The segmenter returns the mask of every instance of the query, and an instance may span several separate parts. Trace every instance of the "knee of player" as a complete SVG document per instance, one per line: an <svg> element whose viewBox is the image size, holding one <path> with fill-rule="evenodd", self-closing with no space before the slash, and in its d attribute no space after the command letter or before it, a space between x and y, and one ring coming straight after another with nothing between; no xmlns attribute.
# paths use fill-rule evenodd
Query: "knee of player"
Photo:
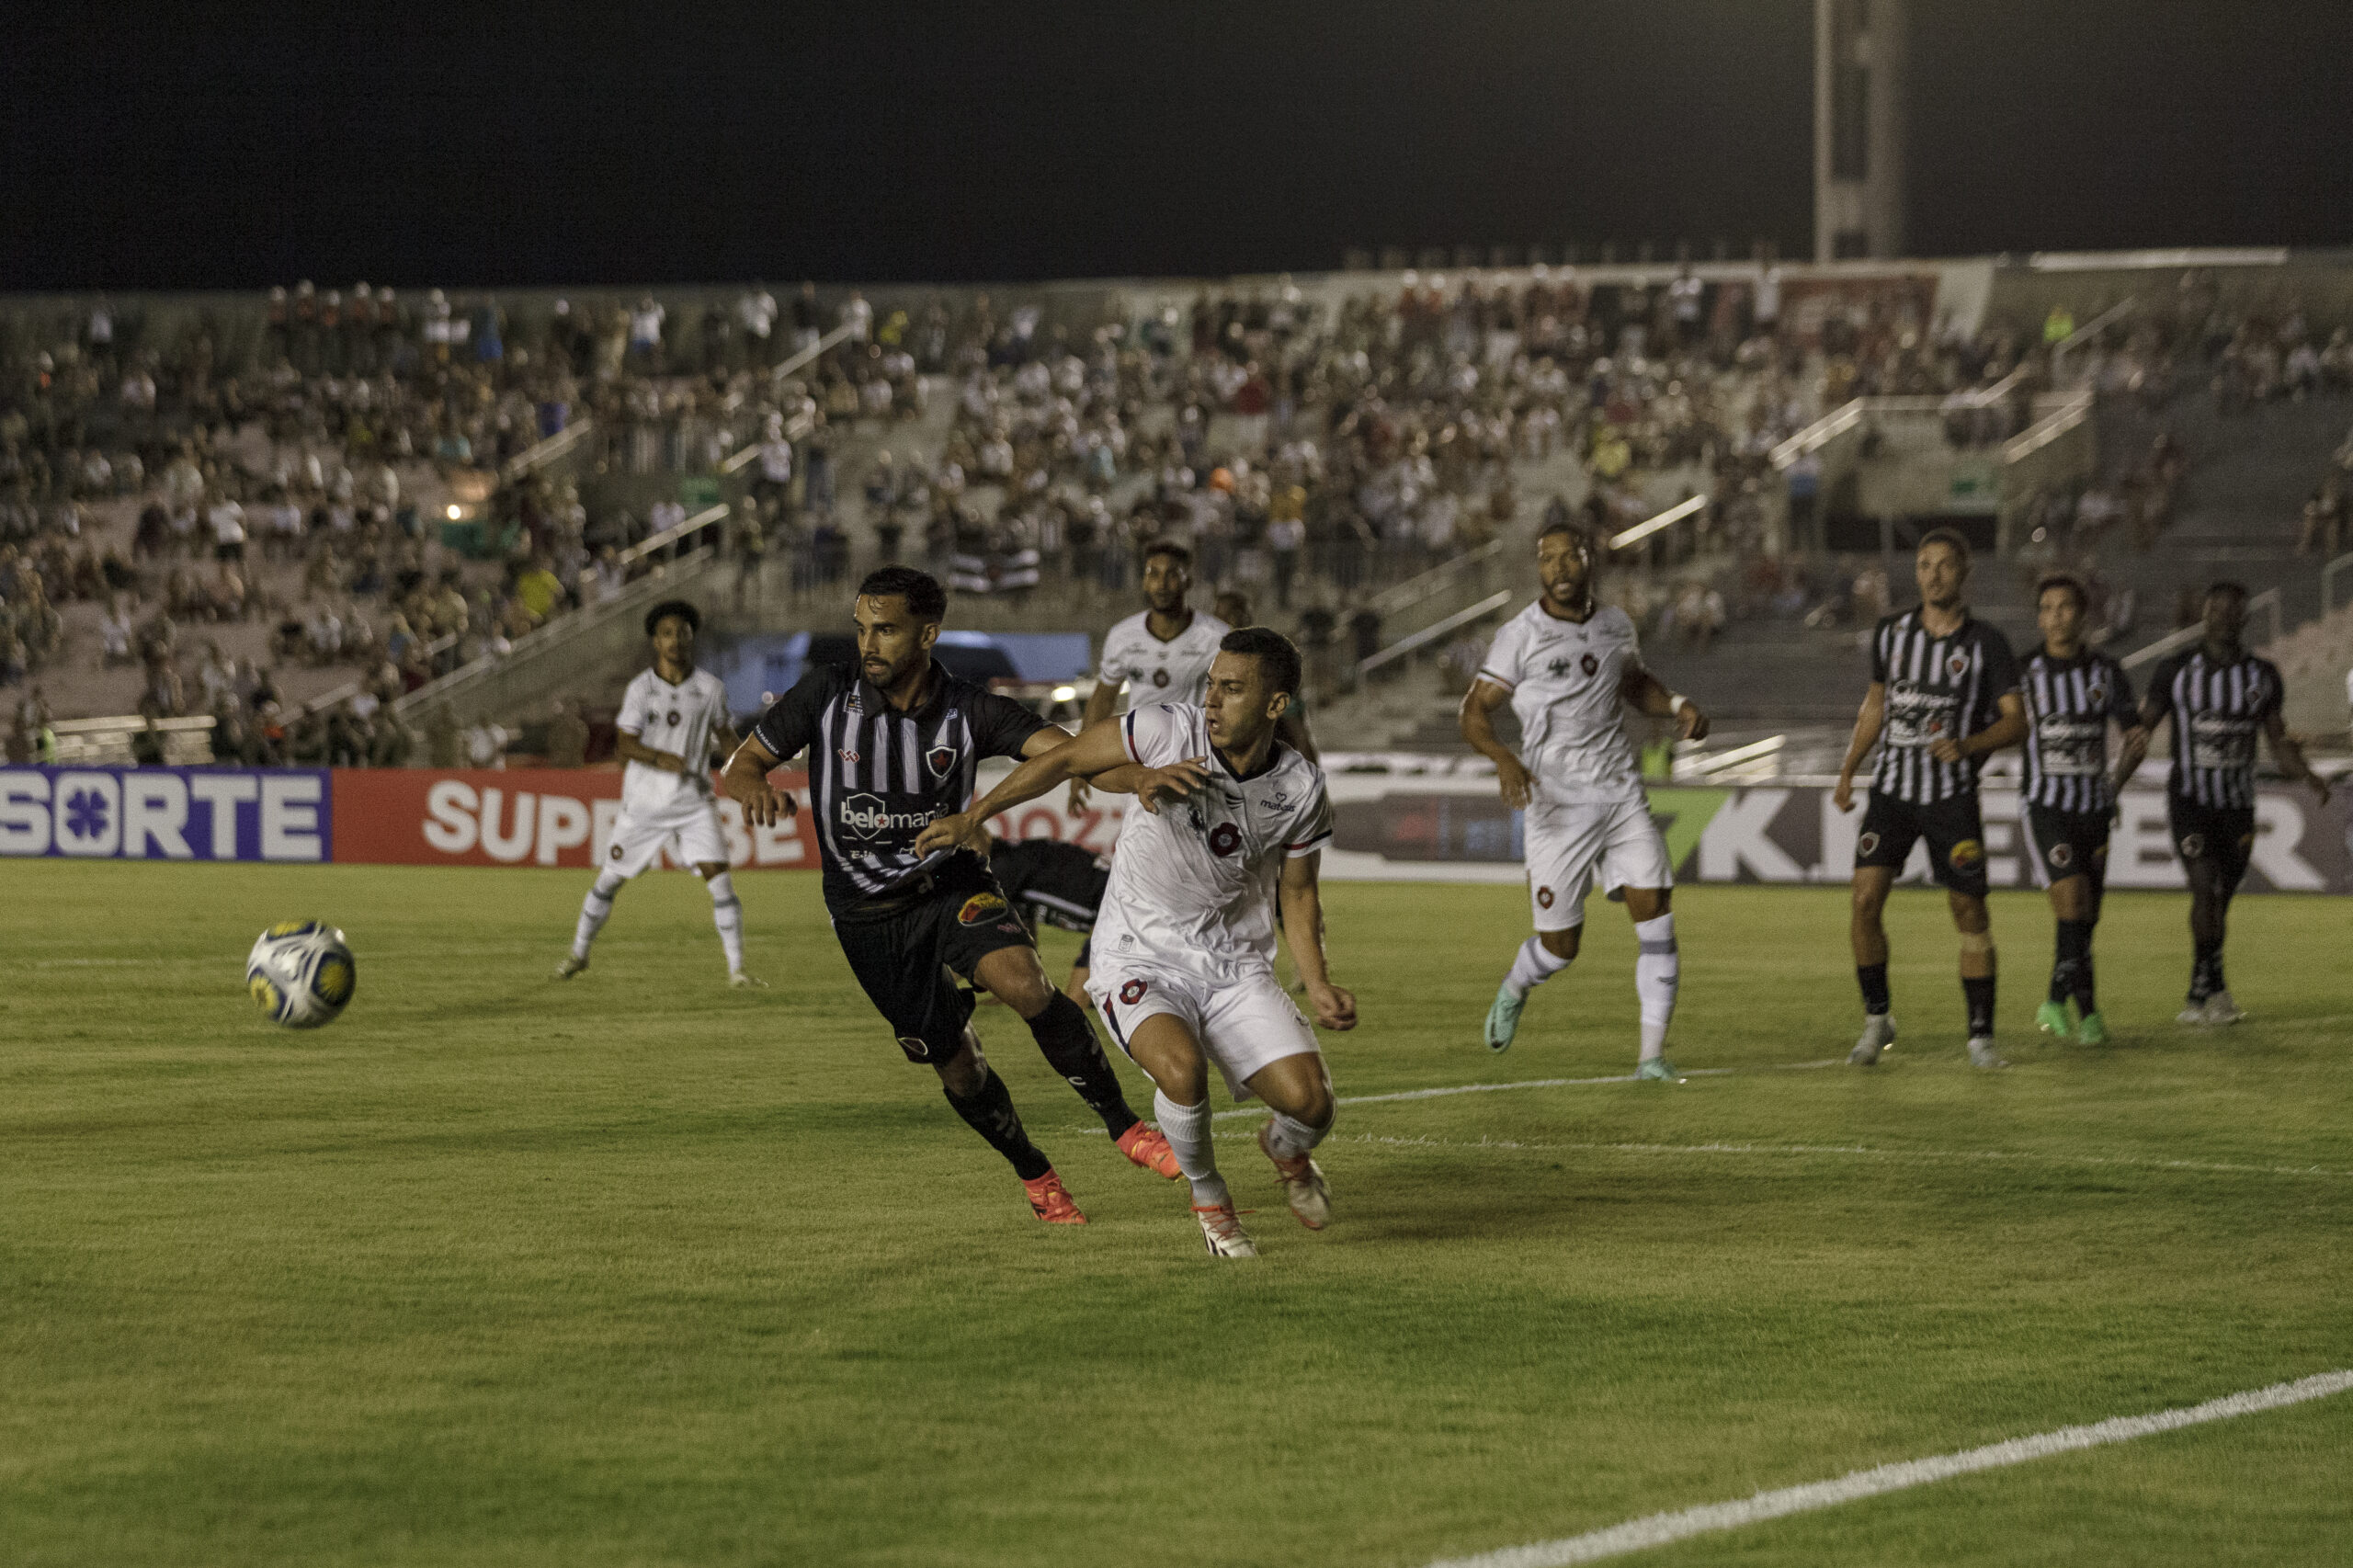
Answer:
<svg viewBox="0 0 2353 1568"><path fill-rule="evenodd" d="M1336 1105L1328 1084L1320 1080L1297 1096L1294 1107L1286 1112L1296 1119L1320 1130L1326 1130L1332 1125L1336 1114Z"/></svg>
<svg viewBox="0 0 2353 1568"><path fill-rule="evenodd" d="M1972 936L1984 937L1990 929L1990 918L1984 901L1974 895L1953 892L1949 893L1949 906L1957 929L1964 935L1964 949L1968 946L1966 938ZM1989 937L1984 944L1990 949L1991 945Z"/></svg>
<svg viewBox="0 0 2353 1568"><path fill-rule="evenodd" d="M1573 926L1561 930L1538 932L1540 943L1551 955L1564 960L1574 960L1577 956L1581 940L1581 927Z"/></svg>

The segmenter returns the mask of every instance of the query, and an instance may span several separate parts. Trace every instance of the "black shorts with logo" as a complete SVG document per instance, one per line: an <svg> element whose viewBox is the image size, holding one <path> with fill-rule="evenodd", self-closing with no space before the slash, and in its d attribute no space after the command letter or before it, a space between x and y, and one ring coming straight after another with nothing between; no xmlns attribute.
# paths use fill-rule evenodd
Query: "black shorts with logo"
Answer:
<svg viewBox="0 0 2353 1568"><path fill-rule="evenodd" d="M2169 828L2177 853L2185 863L2203 859L2213 860L2221 869L2226 888L2235 888L2248 868L2256 825L2255 811L2250 807L2219 807L2204 805L2168 790L2167 801Z"/></svg>
<svg viewBox="0 0 2353 1568"><path fill-rule="evenodd" d="M2072 812L2029 804L2024 816L2028 851L2033 862L2037 885L2046 887L2076 875L2090 876L2096 888L2103 885L2110 833L2109 813Z"/></svg>
<svg viewBox="0 0 2353 1568"><path fill-rule="evenodd" d="M924 890L891 899L868 901L835 912L834 925L842 950L862 988L891 1027L909 1061L933 1065L948 1061L958 1049L973 1001L952 982L950 973L970 982L976 965L990 953L1009 947L1030 945L1030 937L986 869L972 856L958 855Z"/></svg>
<svg viewBox="0 0 2353 1568"><path fill-rule="evenodd" d="M1980 799L1974 790L1922 805L1874 791L1866 809L1856 846L1855 867L1883 867L1900 873L1916 841L1926 838L1934 881L1949 890L1983 899L1988 891Z"/></svg>

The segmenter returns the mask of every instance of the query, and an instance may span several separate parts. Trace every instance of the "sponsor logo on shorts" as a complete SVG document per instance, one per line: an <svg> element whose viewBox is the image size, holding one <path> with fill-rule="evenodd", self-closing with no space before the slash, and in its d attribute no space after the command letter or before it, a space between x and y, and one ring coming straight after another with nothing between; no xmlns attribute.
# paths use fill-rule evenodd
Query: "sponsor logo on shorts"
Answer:
<svg viewBox="0 0 2353 1568"><path fill-rule="evenodd" d="M2178 846L2179 853L2183 858L2191 859L2201 858L2205 853L2206 846L2202 834L2192 833L2182 836Z"/></svg>
<svg viewBox="0 0 2353 1568"><path fill-rule="evenodd" d="M1213 854L1222 858L1233 854L1240 846L1242 835L1236 825L1229 822L1220 824L1208 835L1208 844Z"/></svg>
<svg viewBox="0 0 2353 1568"><path fill-rule="evenodd" d="M1536 892L1536 900L1540 907L1548 910L1553 906L1556 896L1552 889L1548 886L1540 886Z"/></svg>
<svg viewBox="0 0 2353 1568"><path fill-rule="evenodd" d="M930 749L926 756L926 766L935 777L945 778L954 767L958 758L957 751L950 746L941 745Z"/></svg>
<svg viewBox="0 0 2353 1568"><path fill-rule="evenodd" d="M622 858L624 851L622 845L617 842L611 845L608 854L610 859L617 860Z"/></svg>
<svg viewBox="0 0 2353 1568"><path fill-rule="evenodd" d="M2063 869L2072 863L2073 857L2072 846L2063 842L2052 846L2048 854L2049 862L2054 867Z"/></svg>
<svg viewBox="0 0 2353 1568"><path fill-rule="evenodd" d="M1587 676L1596 676L1599 667L1599 661L1593 653L1586 653L1580 662L1581 668Z"/></svg>
<svg viewBox="0 0 2353 1568"><path fill-rule="evenodd" d="M870 793L861 793L840 800L837 811L838 824L847 835L858 837L871 837L879 834L920 829L934 819L934 813L928 806L907 812L892 812L881 798Z"/></svg>
<svg viewBox="0 0 2353 1568"><path fill-rule="evenodd" d="M961 926L973 926L988 923L1006 910L1006 901L999 895L993 893L979 893L968 898L960 910L958 917Z"/></svg>
<svg viewBox="0 0 2353 1568"><path fill-rule="evenodd" d="M1119 1000L1124 1005L1132 1006L1142 1000L1149 988L1146 981L1140 979L1131 979L1122 985L1119 993Z"/></svg>
<svg viewBox="0 0 2353 1568"><path fill-rule="evenodd" d="M1858 851L1860 856L1867 857L1876 854L1881 845L1881 835L1875 831L1862 833L1858 841Z"/></svg>
<svg viewBox="0 0 2353 1568"><path fill-rule="evenodd" d="M1017 923L999 923L995 928L1000 933L1011 935L1025 935L1025 928Z"/></svg>
<svg viewBox="0 0 2353 1568"><path fill-rule="evenodd" d="M1949 863L1954 870L1965 872L1977 868L1984 860L1984 850L1981 842L1974 839L1963 839L1954 844L1949 852Z"/></svg>
<svg viewBox="0 0 2353 1568"><path fill-rule="evenodd" d="M930 1052L926 1043L918 1037L902 1036L897 1038L897 1043L909 1057L918 1060L926 1059Z"/></svg>

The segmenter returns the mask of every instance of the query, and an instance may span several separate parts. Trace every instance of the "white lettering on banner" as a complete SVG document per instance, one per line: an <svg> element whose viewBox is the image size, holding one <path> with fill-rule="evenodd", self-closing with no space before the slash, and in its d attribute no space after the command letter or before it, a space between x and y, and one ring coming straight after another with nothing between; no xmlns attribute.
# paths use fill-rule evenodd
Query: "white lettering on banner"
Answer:
<svg viewBox="0 0 2353 1568"><path fill-rule="evenodd" d="M529 791L516 792L512 833L501 834L503 790L494 788L482 791L480 846L485 854L503 864L520 861L531 847L535 796Z"/></svg>
<svg viewBox="0 0 2353 1568"><path fill-rule="evenodd" d="M2129 790L2120 795L2119 815L2112 828L2105 881L2109 887L2149 889L2178 889L2186 886L2186 876L2172 846L2164 795L2160 791Z"/></svg>
<svg viewBox="0 0 2353 1568"><path fill-rule="evenodd" d="M562 849L585 845L589 837L592 819L587 806L578 799L546 794L540 798L538 817L536 862L542 866L555 866Z"/></svg>
<svg viewBox="0 0 2353 1568"><path fill-rule="evenodd" d="M1821 861L1811 875L1819 881L1846 883L1851 881L1862 815L1867 808L1868 793L1858 793L1853 810L1841 812L1835 802L1835 790L1825 790L1819 791L1819 811L1821 822Z"/></svg>
<svg viewBox="0 0 2353 1568"><path fill-rule="evenodd" d="M11 770L0 776L0 856L43 856L50 849L51 835L51 822L49 803L51 787L47 774Z"/></svg>
<svg viewBox="0 0 2353 1568"><path fill-rule="evenodd" d="M794 819L787 819L772 825L755 827L751 833L755 863L765 865L802 863L805 853L803 842L798 834Z"/></svg>
<svg viewBox="0 0 2353 1568"><path fill-rule="evenodd" d="M427 819L422 833L429 846L448 854L462 854L472 849L476 842L478 829L475 814L480 801L472 787L460 780L447 779L435 783L427 792Z"/></svg>
<svg viewBox="0 0 2353 1568"><path fill-rule="evenodd" d="M194 800L206 803L210 824L210 855L216 860L234 859L237 852L236 822L238 803L259 801L260 780L251 774L222 775L200 773L188 776L189 791Z"/></svg>
<svg viewBox="0 0 2353 1568"><path fill-rule="evenodd" d="M2279 891L2324 891L2327 885L2325 877L2299 853L2307 820L2300 803L2290 797L2268 792L2258 795L2256 807L2256 835L2250 856L2253 867Z"/></svg>
<svg viewBox="0 0 2353 1568"><path fill-rule="evenodd" d="M599 799L592 802L592 822L591 850L593 862L601 868L606 863L615 826L621 811L621 802L617 799Z"/></svg>
<svg viewBox="0 0 2353 1568"><path fill-rule="evenodd" d="M120 787L117 777L108 773L77 772L58 775L54 790L55 843L60 853L78 857L110 857L118 854L121 842Z"/></svg>
<svg viewBox="0 0 2353 1568"><path fill-rule="evenodd" d="M1788 790L1758 789L1736 796L1721 807L1703 831L1699 847L1699 878L1703 881L1735 881L1745 862L1764 881L1802 881L1806 875L1794 860L1768 836L1772 821L1790 795Z"/></svg>
<svg viewBox="0 0 2353 1568"><path fill-rule="evenodd" d="M324 861L326 850L319 830L318 809L323 797L323 781L315 775L292 776L269 775L261 779L258 853L265 861Z"/></svg>
<svg viewBox="0 0 2353 1568"><path fill-rule="evenodd" d="M172 773L141 770L125 780L123 854L131 858L151 858L150 845L165 858L192 859L193 852L183 835L188 814L189 790L183 777Z"/></svg>
<svg viewBox="0 0 2353 1568"><path fill-rule="evenodd" d="M731 798L722 798L717 803L727 856L731 866L741 866L752 863L754 857L754 846L746 829L741 803Z"/></svg>

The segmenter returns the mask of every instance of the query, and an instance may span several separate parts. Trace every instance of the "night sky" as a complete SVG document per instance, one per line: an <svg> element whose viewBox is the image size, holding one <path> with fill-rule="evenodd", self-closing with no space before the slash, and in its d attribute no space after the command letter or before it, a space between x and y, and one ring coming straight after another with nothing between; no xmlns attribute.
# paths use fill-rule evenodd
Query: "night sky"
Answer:
<svg viewBox="0 0 2353 1568"><path fill-rule="evenodd" d="M49 6L0 36L0 288L257 287L272 281L512 284L726 279L980 279L1332 268L1348 246L1578 243L1734 244L1767 235L1801 256L1811 240L1811 0L1403 4L763 6L747 1L709 14L673 5L608 21L592 7L400 7L392 23L322 4L157 28L151 12ZM2317 3L2157 4L2151 0L1914 0L1910 248L1916 254L2215 244L2353 243L2353 8Z"/></svg>

